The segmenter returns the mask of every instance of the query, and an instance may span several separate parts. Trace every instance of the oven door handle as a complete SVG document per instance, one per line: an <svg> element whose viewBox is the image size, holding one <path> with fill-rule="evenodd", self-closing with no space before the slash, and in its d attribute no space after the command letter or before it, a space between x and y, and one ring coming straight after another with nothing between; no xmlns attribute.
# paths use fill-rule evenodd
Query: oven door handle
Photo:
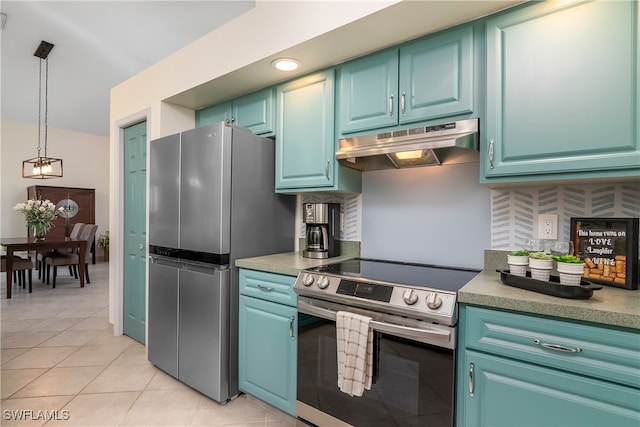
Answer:
<svg viewBox="0 0 640 427"><path fill-rule="evenodd" d="M391 335L409 339L422 342L428 342L434 340L449 342L451 338L451 332L442 330L416 328L398 325L390 323L372 320L370 323L371 328L376 331L390 334ZM328 320L336 321L336 312L334 311L318 307L303 301L298 301L298 311L306 314L313 315Z"/></svg>

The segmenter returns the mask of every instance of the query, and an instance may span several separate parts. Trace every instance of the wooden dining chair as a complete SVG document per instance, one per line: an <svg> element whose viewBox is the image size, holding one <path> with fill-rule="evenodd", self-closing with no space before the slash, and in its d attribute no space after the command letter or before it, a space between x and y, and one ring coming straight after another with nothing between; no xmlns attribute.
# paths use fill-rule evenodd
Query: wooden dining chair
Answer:
<svg viewBox="0 0 640 427"><path fill-rule="evenodd" d="M47 268L47 283L49 283L49 268L53 266L53 278L52 285L55 289L57 274L57 266L75 266L79 265L80 256L78 253L58 252L49 255L45 259L45 264ZM94 224L86 224L83 229L79 239L87 241L85 253L85 274L86 282L90 284L90 280L88 268L88 262L91 251L91 244L95 236L98 226ZM77 268L74 273L70 274L77 279Z"/></svg>
<svg viewBox="0 0 640 427"><path fill-rule="evenodd" d="M26 284L26 280L28 276L29 293L32 293L32 277L33 263L30 257L24 258L14 255L13 260L13 279L16 284L24 289ZM2 254L1 259L1 266L0 270L5 273L6 269L6 256Z"/></svg>
<svg viewBox="0 0 640 427"><path fill-rule="evenodd" d="M49 284L49 279L47 276L45 279L45 265L44 258L52 254L57 252L57 250L45 250L47 251L38 252L36 255L36 259L39 279L44 283L45 281ZM76 223L73 227L69 237L72 239L80 238L79 237L85 227L85 223ZM72 274L72 266L69 266L70 270L70 274Z"/></svg>

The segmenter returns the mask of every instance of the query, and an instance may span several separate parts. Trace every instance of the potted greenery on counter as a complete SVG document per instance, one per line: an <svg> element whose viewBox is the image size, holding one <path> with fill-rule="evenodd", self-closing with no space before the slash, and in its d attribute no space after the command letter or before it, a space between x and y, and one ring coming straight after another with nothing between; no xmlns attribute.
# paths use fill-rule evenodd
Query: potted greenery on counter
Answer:
<svg viewBox="0 0 640 427"><path fill-rule="evenodd" d="M575 286L579 287L584 270L584 261L573 255L562 255L558 256L554 256L551 258L557 262L557 269L561 284Z"/></svg>
<svg viewBox="0 0 640 427"><path fill-rule="evenodd" d="M529 252L526 250L519 250L507 255L507 262L510 269L510 273L516 276L526 277L526 271L529 264Z"/></svg>
<svg viewBox="0 0 640 427"><path fill-rule="evenodd" d="M529 255L529 265L531 272L531 277L534 279L544 281L549 281L550 273L553 267L553 261L552 256L543 252L531 252Z"/></svg>

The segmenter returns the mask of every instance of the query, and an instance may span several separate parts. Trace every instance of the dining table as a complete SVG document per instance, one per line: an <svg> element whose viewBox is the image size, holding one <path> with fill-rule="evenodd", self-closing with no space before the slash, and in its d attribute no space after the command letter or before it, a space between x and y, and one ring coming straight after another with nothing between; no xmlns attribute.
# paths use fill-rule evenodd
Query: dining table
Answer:
<svg viewBox="0 0 640 427"><path fill-rule="evenodd" d="M36 253L52 250L78 249L79 259L79 273L80 287L84 287L85 283L86 265L86 249L87 241L83 240L66 237L47 237L43 240L37 240L32 236L27 237L14 237L4 238L0 237L0 245L6 248L6 278L7 292L6 290L7 299L11 299L12 289L12 280L14 253L22 251L36 251Z"/></svg>

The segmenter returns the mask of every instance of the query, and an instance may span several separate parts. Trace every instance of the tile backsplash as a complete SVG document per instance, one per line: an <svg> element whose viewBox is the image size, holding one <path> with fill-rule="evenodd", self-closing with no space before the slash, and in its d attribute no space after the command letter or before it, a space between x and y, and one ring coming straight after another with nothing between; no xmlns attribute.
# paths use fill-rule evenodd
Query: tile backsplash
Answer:
<svg viewBox="0 0 640 427"><path fill-rule="evenodd" d="M340 193L302 193L300 199L300 205L311 202L318 203L340 203L341 214L344 216L344 228L341 230L339 240L354 241L361 241L362 194ZM305 225L300 218L300 229L298 238L306 238L306 230Z"/></svg>
<svg viewBox="0 0 640 427"><path fill-rule="evenodd" d="M558 214L558 240L569 240L570 217L640 217L640 183L633 183L619 183L571 185L546 185L531 187L519 187L491 190L491 249L511 250L520 248L530 239L537 237L537 215L542 214Z"/></svg>

